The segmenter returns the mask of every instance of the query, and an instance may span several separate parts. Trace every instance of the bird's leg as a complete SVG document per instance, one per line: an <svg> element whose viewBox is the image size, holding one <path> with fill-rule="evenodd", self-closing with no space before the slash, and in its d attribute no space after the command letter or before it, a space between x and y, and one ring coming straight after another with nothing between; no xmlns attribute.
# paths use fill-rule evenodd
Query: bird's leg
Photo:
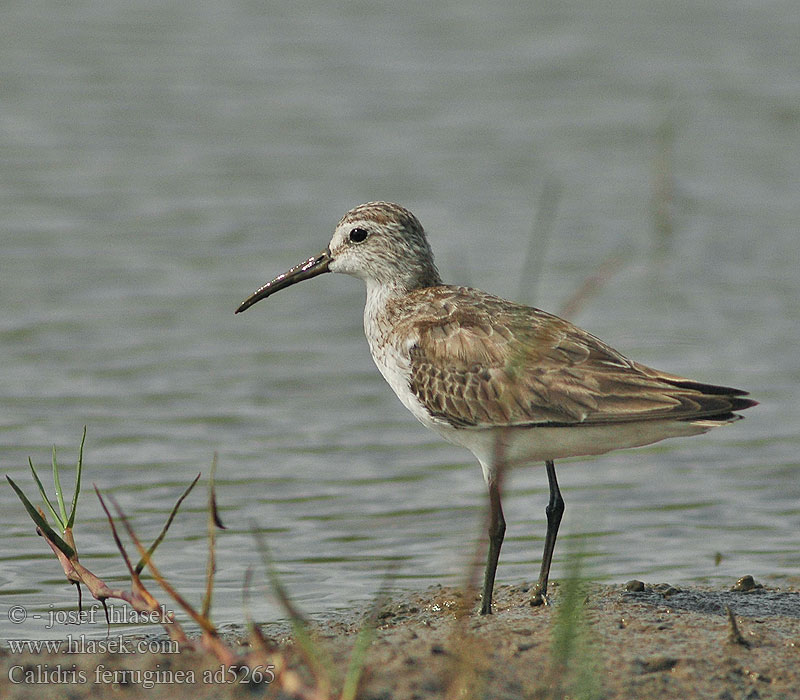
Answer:
<svg viewBox="0 0 800 700"><path fill-rule="evenodd" d="M488 555L482 597L481 615L492 614L491 606L494 582L500 551L504 537L506 525L501 506L499 478L493 476L488 482L490 507L489 534L489 542Z"/></svg>
<svg viewBox="0 0 800 700"><path fill-rule="evenodd" d="M547 460L546 468L549 485L549 501L546 508L547 528L539 578L531 600L531 605L548 605L547 589L550 567L559 527L564 510L564 503L558 486L554 464L552 460Z"/></svg>

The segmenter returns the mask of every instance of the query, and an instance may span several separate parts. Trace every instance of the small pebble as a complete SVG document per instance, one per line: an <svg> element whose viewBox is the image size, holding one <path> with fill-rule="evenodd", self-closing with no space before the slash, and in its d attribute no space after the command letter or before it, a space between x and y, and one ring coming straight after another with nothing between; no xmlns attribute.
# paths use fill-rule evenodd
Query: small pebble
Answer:
<svg viewBox="0 0 800 700"><path fill-rule="evenodd" d="M667 583L661 583L652 586L653 591L661 594L664 598L668 598L680 592L680 589Z"/></svg>
<svg viewBox="0 0 800 700"><path fill-rule="evenodd" d="M639 674L644 674L661 672L670 670L678 664L679 660L676 658L665 656L654 656L647 659L637 659L635 663Z"/></svg>
<svg viewBox="0 0 800 700"><path fill-rule="evenodd" d="M732 591L747 592L763 588L763 585L755 581L752 575L745 575L738 579L735 584L731 589Z"/></svg>

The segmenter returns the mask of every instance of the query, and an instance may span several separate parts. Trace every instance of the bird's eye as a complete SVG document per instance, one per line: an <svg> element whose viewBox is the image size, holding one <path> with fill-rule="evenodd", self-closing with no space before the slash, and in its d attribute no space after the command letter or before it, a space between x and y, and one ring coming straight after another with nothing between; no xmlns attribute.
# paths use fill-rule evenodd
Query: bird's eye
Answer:
<svg viewBox="0 0 800 700"><path fill-rule="evenodd" d="M368 234L367 230L362 228L353 228L349 234L349 238L351 242L358 243L363 242L366 238Z"/></svg>

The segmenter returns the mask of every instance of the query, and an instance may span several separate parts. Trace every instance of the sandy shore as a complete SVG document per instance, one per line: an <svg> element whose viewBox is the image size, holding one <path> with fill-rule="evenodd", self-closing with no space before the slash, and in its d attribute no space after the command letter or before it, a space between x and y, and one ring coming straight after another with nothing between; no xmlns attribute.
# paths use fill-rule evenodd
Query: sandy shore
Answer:
<svg viewBox="0 0 800 700"><path fill-rule="evenodd" d="M380 608L372 641L363 660L364 675L357 697L375 700L394 698L573 698L634 699L657 698L735 700L800 699L800 585L793 581L781 586L743 591L647 584L643 591L637 586L589 584L581 588L553 584L550 607L530 607L530 584L498 586L494 616L458 613L477 604L456 589L436 587L420 592L395 595ZM201 652L174 654L16 654L5 650L0 657L0 698L60 698L147 697L184 698L292 697L271 681L269 668L253 669L245 679ZM312 624L317 647L326 649L331 657L324 675L332 680L332 697L338 697L356 638L363 625L364 611L353 611L338 618ZM264 632L280 665L286 663L307 686L313 686L313 678L295 640L282 625L264 625ZM320 654L320 669L327 664Z"/></svg>

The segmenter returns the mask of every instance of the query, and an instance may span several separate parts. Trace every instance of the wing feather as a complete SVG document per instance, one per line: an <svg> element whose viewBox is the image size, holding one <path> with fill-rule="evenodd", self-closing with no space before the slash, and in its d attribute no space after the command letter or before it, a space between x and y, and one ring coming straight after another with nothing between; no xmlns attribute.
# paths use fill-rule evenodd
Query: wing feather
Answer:
<svg viewBox="0 0 800 700"><path fill-rule="evenodd" d="M754 404L751 400L735 398L746 393L732 388L706 385L632 362L594 336L564 320L534 308L514 304L473 289L444 286L413 291L405 302L387 306L396 335L414 340L407 348L411 391L432 415L460 427L591 424L663 419L688 420L725 414Z"/></svg>

